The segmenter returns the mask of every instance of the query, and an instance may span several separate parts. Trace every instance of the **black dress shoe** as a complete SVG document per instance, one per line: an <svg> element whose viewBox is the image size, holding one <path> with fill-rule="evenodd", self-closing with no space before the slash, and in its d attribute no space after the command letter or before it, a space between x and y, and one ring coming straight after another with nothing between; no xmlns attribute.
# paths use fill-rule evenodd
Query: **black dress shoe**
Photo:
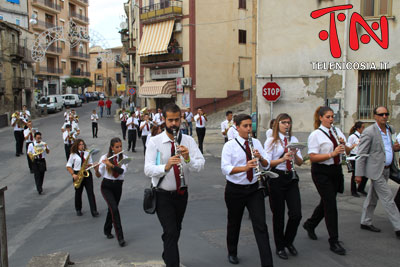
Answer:
<svg viewBox="0 0 400 267"><path fill-rule="evenodd" d="M357 193L355 192L351 194L353 195L351 196L355 197L360 198L360 195Z"/></svg>
<svg viewBox="0 0 400 267"><path fill-rule="evenodd" d="M361 195L367 196L367 192L363 190L364 191L358 191L358 193L363 194Z"/></svg>
<svg viewBox="0 0 400 267"><path fill-rule="evenodd" d="M277 254L279 258L287 260L288 258L288 256L285 250L284 249L282 250L277 250L276 253Z"/></svg>
<svg viewBox="0 0 400 267"><path fill-rule="evenodd" d="M79 210L76 211L77 216L81 216L84 214Z"/></svg>
<svg viewBox="0 0 400 267"><path fill-rule="evenodd" d="M21 155L17 153L16 152L16 156L19 157Z"/></svg>
<svg viewBox="0 0 400 267"><path fill-rule="evenodd" d="M232 255L228 255L228 261L232 264L238 264L239 262L238 258L236 257L238 256Z"/></svg>
<svg viewBox="0 0 400 267"><path fill-rule="evenodd" d="M94 217L98 217L99 216L99 212L96 211L92 213L93 218Z"/></svg>
<svg viewBox="0 0 400 267"><path fill-rule="evenodd" d="M361 223L360 228L366 230L373 232L380 232L382 231L378 228L372 225L366 225L362 224Z"/></svg>
<svg viewBox="0 0 400 267"><path fill-rule="evenodd" d="M296 256L298 255L298 252L296 248L292 245L287 245L286 247L291 255Z"/></svg>
<svg viewBox="0 0 400 267"><path fill-rule="evenodd" d="M346 250L342 247L339 241L333 241L335 242L330 242L330 250L339 255L344 255L346 254Z"/></svg>
<svg viewBox="0 0 400 267"><path fill-rule="evenodd" d="M107 239L111 239L114 238L113 234L110 233L106 234L108 233L103 233L106 235Z"/></svg>
<svg viewBox="0 0 400 267"><path fill-rule="evenodd" d="M395 231L396 236L399 240L400 238L400 229L399 231Z"/></svg>
<svg viewBox="0 0 400 267"><path fill-rule="evenodd" d="M119 245L122 247L124 247L126 243L124 239L119 239L121 240L118 240Z"/></svg>
<svg viewBox="0 0 400 267"><path fill-rule="evenodd" d="M310 227L308 224L304 223L303 226L303 228L307 231L309 238L313 240L317 240L318 239L315 233L314 228Z"/></svg>

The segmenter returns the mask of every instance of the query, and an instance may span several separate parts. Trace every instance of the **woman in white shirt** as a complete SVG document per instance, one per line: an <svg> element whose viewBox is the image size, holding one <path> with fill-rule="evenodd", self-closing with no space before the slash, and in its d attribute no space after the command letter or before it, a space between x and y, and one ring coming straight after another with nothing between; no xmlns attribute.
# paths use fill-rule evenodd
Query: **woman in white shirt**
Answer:
<svg viewBox="0 0 400 267"><path fill-rule="evenodd" d="M293 244L302 216L301 213L301 202L297 176L293 170L292 161L294 156L294 163L300 166L303 162L302 156L300 151L288 151L287 144L294 143L298 143L298 139L292 135L292 119L288 114L282 113L277 116L273 128L273 132L271 137L267 139L264 146L267 154L266 158L270 163L273 172L280 174L278 178L269 180L270 198L270 205L273 216L273 225L274 237L276 248L276 254L283 259L289 259L284 247L293 255L299 254ZM285 211L285 202L288 208L288 221L285 229L284 223Z"/></svg>
<svg viewBox="0 0 400 267"><path fill-rule="evenodd" d="M361 135L365 127L364 123L360 121L357 121L350 130L347 145L349 147L353 149L350 152L350 156L356 156L358 151L358 144L360 140ZM365 187L368 180L368 178L366 177L362 177L362 180L358 187L358 189L355 180L355 161L351 161L353 168L351 180L351 190L352 196L356 197L360 197L360 195L356 192L358 192L366 196L367 194L365 191Z"/></svg>
<svg viewBox="0 0 400 267"><path fill-rule="evenodd" d="M344 189L344 178L340 161L341 154L345 153L345 149L349 150L344 144L346 140L342 132L333 126L334 118L333 110L330 107L323 106L318 107L314 115L314 126L315 130L311 133L308 139L308 153L312 162L311 171L313 181L317 189L321 199L318 205L315 209L312 216L303 224L304 229L308 232L308 236L313 240L318 239L314 230L324 217L329 235L330 250L339 255L345 255L346 251L342 246L338 239L338 214L336 197L337 193L343 193Z"/></svg>
<svg viewBox="0 0 400 267"><path fill-rule="evenodd" d="M112 239L114 237L111 232L113 225L118 242L121 247L125 246L125 243L118 206L122 195L122 187L128 164L122 164L120 167L118 164L123 158L127 158L122 153L110 159L107 159L121 152L122 150L122 142L120 138L116 137L111 139L108 154L103 155L100 159L101 165L95 168L97 178L98 177L103 177L101 185L101 192L108 206L108 211L104 227L104 233L108 239Z"/></svg>

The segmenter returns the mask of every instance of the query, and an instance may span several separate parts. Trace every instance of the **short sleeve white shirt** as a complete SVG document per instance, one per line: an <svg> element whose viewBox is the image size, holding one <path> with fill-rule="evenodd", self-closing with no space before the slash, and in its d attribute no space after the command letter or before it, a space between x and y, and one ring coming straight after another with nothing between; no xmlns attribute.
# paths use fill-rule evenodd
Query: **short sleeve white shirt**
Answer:
<svg viewBox="0 0 400 267"><path fill-rule="evenodd" d="M77 154L75 153L71 153L67 163L66 166L71 168L75 171L79 171L81 168L82 161L81 157ZM86 160L89 154L89 152L88 151L84 151L84 159ZM92 158L90 155L88 162L88 164L93 164Z"/></svg>

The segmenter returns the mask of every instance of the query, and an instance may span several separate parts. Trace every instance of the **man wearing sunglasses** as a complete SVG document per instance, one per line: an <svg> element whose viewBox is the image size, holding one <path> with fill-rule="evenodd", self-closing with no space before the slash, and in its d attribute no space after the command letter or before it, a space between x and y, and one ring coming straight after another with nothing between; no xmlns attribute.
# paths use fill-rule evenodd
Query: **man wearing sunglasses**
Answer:
<svg viewBox="0 0 400 267"><path fill-rule="evenodd" d="M394 152L400 151L400 146L397 142L393 144L392 139L392 127L387 123L389 115L389 113L386 107L381 106L374 109L374 118L376 123L370 126L363 131L360 141L358 151L359 158L356 160L355 179L357 183L361 182L363 175L371 179L371 185L363 206L361 221L361 229L379 233L380 229L372 225L372 217L379 198L394 228L396 236L400 239L400 214L394 201L394 197L390 188L387 182L390 174L399 172Z"/></svg>

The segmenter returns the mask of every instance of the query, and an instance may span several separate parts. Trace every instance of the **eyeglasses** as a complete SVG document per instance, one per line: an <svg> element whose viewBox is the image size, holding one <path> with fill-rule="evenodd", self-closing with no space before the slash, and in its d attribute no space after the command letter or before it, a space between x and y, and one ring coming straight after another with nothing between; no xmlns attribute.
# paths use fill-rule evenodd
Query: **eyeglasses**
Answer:
<svg viewBox="0 0 400 267"><path fill-rule="evenodd" d="M292 123L289 121L280 121L279 123L286 125L290 125Z"/></svg>
<svg viewBox="0 0 400 267"><path fill-rule="evenodd" d="M391 114L389 113L377 113L374 115L381 116L379 117L387 116L387 117Z"/></svg>

